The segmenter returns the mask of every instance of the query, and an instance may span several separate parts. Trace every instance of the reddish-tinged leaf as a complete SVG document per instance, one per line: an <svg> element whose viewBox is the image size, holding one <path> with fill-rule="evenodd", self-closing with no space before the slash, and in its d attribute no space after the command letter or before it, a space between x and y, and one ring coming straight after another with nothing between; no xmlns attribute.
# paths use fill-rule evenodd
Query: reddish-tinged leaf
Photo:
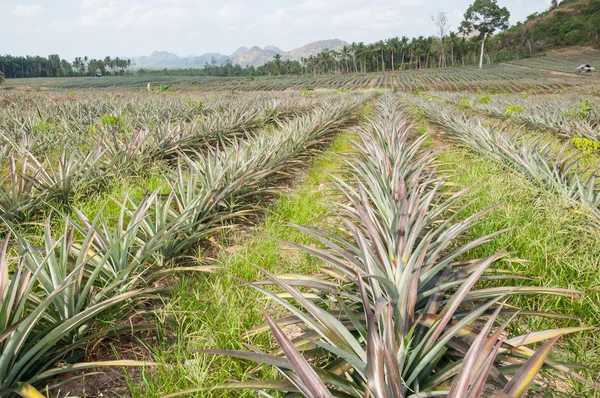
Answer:
<svg viewBox="0 0 600 398"><path fill-rule="evenodd" d="M333 397L321 379L312 367L301 354L268 314L264 311L264 315L275 337L303 385L298 385L299 389L310 398L333 398Z"/></svg>
<svg viewBox="0 0 600 398"><path fill-rule="evenodd" d="M522 366L505 387L502 392L516 398L521 398L525 396L543 365L552 348L561 336L559 335L554 337L536 351L536 353L530 357L528 361Z"/></svg>

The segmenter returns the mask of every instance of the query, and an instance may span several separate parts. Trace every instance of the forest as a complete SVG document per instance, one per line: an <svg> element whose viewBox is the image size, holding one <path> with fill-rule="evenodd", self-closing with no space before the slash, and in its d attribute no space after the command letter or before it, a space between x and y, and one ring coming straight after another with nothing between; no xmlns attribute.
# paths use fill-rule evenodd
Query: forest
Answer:
<svg viewBox="0 0 600 398"><path fill-rule="evenodd" d="M52 54L47 57L37 56L22 56L0 55L0 72L7 78L55 77L93 76L99 73L103 75L123 75L132 64L131 60L117 57L113 58L108 56L103 59L91 59L86 56L82 57L76 57L73 62L63 59L57 54Z"/></svg>

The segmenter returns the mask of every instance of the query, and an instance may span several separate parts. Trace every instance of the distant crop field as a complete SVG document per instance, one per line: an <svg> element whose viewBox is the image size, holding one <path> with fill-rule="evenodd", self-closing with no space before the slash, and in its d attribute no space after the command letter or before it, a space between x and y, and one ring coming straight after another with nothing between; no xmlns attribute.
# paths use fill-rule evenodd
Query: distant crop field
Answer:
<svg viewBox="0 0 600 398"><path fill-rule="evenodd" d="M119 76L64 78L8 79L5 89L16 90L57 91L66 90L70 91L85 90L117 91L146 90L149 83L155 87L171 85L171 90L187 90L205 92L253 92L274 91L347 90L382 90L400 92L445 91L505 93L519 93L523 91L547 93L586 83L580 76L571 76L557 75L543 69L525 68L509 65L488 65L482 70L475 67L461 67L442 69L429 69L389 72L384 74L345 74L289 76L239 77L165 76Z"/></svg>
<svg viewBox="0 0 600 398"><path fill-rule="evenodd" d="M434 90L439 91L458 91L475 92L479 91L495 93L516 93L529 90L531 91L551 92L580 83L575 79L562 77L558 78L545 71L530 70L503 65L492 65L481 70L475 67L450 68L421 71L419 70L396 73L398 91L413 92Z"/></svg>
<svg viewBox="0 0 600 398"><path fill-rule="evenodd" d="M582 64L588 63L600 70L600 50L590 49L574 49L553 51L543 55L510 62L511 64L523 66L531 68L542 69L566 73L576 73L576 68Z"/></svg>
<svg viewBox="0 0 600 398"><path fill-rule="evenodd" d="M31 87L37 89L60 90L79 90L83 89L118 90L145 89L149 83L157 86L162 85L173 85L173 88L200 91L273 91L323 89L355 89L369 87L374 75L353 75L288 76L258 77L215 77L193 76L118 76L71 78L43 79L11 79L7 80L7 86L15 88L24 87Z"/></svg>

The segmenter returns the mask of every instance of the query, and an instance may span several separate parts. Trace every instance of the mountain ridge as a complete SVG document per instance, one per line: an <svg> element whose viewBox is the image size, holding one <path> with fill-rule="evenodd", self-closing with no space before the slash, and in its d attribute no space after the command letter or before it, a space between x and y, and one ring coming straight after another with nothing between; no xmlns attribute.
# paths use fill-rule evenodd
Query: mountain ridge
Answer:
<svg viewBox="0 0 600 398"><path fill-rule="evenodd" d="M250 48L243 46L240 47L230 55L226 55L219 53L205 53L199 56L191 54L181 57L174 53L166 51L154 51L149 55L136 58L129 58L139 67L200 67L215 60L218 66L225 64L228 60L235 64L243 66L260 66L273 59L273 55L280 54L283 60L288 60L298 61L311 55L315 55L326 49L337 50L348 44L340 39L332 39L312 42L305 45L286 52L275 46L270 45L263 48L256 46Z"/></svg>

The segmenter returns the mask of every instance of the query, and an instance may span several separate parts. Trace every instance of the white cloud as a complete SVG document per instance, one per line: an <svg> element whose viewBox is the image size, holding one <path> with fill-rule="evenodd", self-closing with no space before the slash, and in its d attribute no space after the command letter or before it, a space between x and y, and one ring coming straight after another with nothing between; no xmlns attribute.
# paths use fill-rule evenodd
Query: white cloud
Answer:
<svg viewBox="0 0 600 398"><path fill-rule="evenodd" d="M267 24L274 24L279 23L286 19L288 15L285 9L281 8L279 8L274 12L265 14L263 18L263 22Z"/></svg>
<svg viewBox="0 0 600 398"><path fill-rule="evenodd" d="M101 5L106 2L104 2L101 0L82 0L81 5L82 8L87 9L93 9Z"/></svg>
<svg viewBox="0 0 600 398"><path fill-rule="evenodd" d="M343 4L338 4L344 2L336 2L335 4L329 3L325 1L319 0L306 0L289 8L306 11L312 12L319 11L332 8L340 8L346 6Z"/></svg>
<svg viewBox="0 0 600 398"><path fill-rule="evenodd" d="M244 5L236 2L226 2L219 7L214 14L215 19L220 23L236 23L242 21L247 17L248 13Z"/></svg>
<svg viewBox="0 0 600 398"><path fill-rule="evenodd" d="M302 27L316 27L321 28L328 26L334 29L351 29L379 31L400 26L400 17L405 14L423 5L423 0L397 0L393 2L386 0L372 0L366 3L362 0L338 0L334 3L321 0L300 0L286 7L279 8L263 15L261 19L264 24L271 25L280 25ZM256 26L255 23L249 26Z"/></svg>
<svg viewBox="0 0 600 398"><path fill-rule="evenodd" d="M141 2L134 2L128 5L115 0L101 2L97 0L83 0L81 5L84 12L78 19L77 23L82 26L108 26L116 28L136 27L141 28L146 28L160 26L166 26L175 27L180 23L192 20L194 12L194 10L184 6L174 5L169 5L165 3L154 4Z"/></svg>
<svg viewBox="0 0 600 398"><path fill-rule="evenodd" d="M13 9L13 13L15 16L24 17L31 17L39 15L43 12L43 7L40 5L35 4L31 5L19 4Z"/></svg>
<svg viewBox="0 0 600 398"><path fill-rule="evenodd" d="M350 26L355 25L359 26L364 30L385 30L400 24L397 11L390 8L369 7L366 7L353 10L345 11L332 17L332 26Z"/></svg>

